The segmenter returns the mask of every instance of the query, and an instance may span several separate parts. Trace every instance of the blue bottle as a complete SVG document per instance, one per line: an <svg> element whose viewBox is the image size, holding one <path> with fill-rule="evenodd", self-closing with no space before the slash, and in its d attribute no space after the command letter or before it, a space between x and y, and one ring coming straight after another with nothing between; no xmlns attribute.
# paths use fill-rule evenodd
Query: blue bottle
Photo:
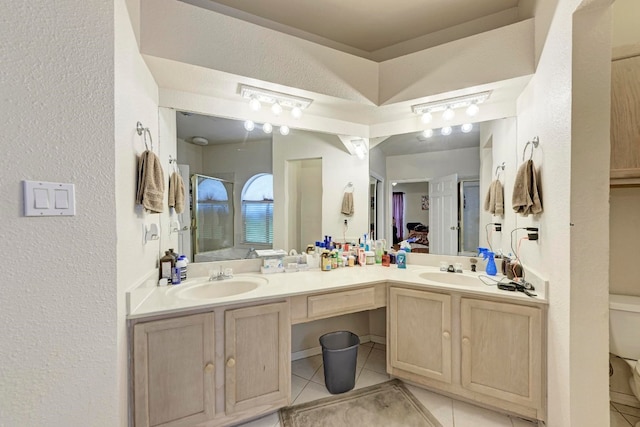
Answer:
<svg viewBox="0 0 640 427"><path fill-rule="evenodd" d="M486 269L486 273L491 276L495 276L497 273L497 268L495 262L494 256L494 252L489 251L485 251L487 252L484 252L485 259L488 259Z"/></svg>
<svg viewBox="0 0 640 427"><path fill-rule="evenodd" d="M396 259L397 268L406 269L406 253L404 250L400 250L397 254Z"/></svg>

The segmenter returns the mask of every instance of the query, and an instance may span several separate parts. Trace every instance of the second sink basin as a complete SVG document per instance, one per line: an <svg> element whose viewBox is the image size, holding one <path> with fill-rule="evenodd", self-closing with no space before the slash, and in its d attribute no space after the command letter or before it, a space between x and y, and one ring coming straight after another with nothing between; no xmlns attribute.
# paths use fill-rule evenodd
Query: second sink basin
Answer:
<svg viewBox="0 0 640 427"><path fill-rule="evenodd" d="M206 281L192 285L185 285L182 289L180 284L171 290L173 295L179 298L192 300L215 299L237 295L249 292L255 290L261 285L268 283L267 279L256 277L233 277L235 278L217 281Z"/></svg>
<svg viewBox="0 0 640 427"><path fill-rule="evenodd" d="M419 274L419 277L423 279L441 283L450 285L469 286L478 286L482 284L482 283L478 277L465 275L465 274L436 271L430 272L424 272Z"/></svg>

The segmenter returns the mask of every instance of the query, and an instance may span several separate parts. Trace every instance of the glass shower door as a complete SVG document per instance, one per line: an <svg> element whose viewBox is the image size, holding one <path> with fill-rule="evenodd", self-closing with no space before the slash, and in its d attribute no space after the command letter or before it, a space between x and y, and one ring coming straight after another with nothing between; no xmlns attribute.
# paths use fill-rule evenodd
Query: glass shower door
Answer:
<svg viewBox="0 0 640 427"><path fill-rule="evenodd" d="M233 193L233 183L228 181L203 175L196 174L192 175L193 206L193 216L194 222L193 237L194 255L200 253L233 247L234 243L234 216Z"/></svg>

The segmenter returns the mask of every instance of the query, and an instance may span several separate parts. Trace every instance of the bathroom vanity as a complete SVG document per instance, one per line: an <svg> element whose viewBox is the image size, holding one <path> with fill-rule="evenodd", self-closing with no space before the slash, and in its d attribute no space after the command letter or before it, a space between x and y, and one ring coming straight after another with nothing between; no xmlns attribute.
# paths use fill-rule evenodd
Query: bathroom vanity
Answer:
<svg viewBox="0 0 640 427"><path fill-rule="evenodd" d="M319 271L263 276L256 274L236 275L235 280L248 290L248 283L259 283L254 289L237 294L213 298L196 298L189 288L207 286L206 279L191 279L179 287L183 298L176 296L177 288L153 288L129 313L131 375L130 416L134 426L219 426L233 424L271 412L290 403L291 325L383 307L387 313L387 372L391 375L453 397L533 419L545 420L545 324L547 303L543 291L535 298L485 285L472 273L443 275L434 267L410 265L406 270L376 266L345 268L328 273Z"/></svg>

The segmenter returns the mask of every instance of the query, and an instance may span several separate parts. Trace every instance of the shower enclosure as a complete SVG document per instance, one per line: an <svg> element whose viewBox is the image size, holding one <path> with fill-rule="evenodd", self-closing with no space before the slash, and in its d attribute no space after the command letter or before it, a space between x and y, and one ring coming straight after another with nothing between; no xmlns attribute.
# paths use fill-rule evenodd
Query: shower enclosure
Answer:
<svg viewBox="0 0 640 427"><path fill-rule="evenodd" d="M192 212L193 218L192 237L194 258L197 262L199 254L222 250L234 247L234 224L233 183L225 180L198 174L194 174L191 178L192 197L193 203Z"/></svg>

